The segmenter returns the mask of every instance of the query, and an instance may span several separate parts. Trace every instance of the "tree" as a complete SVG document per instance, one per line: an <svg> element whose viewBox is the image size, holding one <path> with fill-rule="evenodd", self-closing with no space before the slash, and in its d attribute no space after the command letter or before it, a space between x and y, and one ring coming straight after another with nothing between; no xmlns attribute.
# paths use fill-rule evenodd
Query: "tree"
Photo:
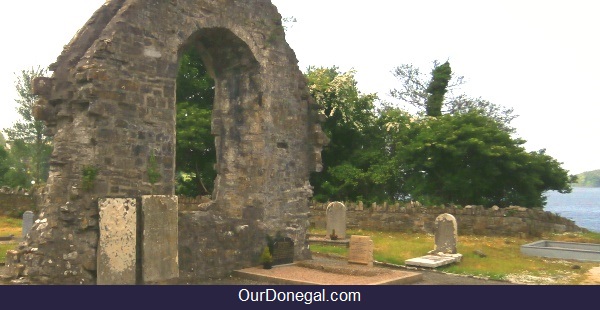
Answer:
<svg viewBox="0 0 600 310"><path fill-rule="evenodd" d="M177 185L177 193L190 196L205 195L212 193L216 176L214 168L216 161L215 141L211 131L212 110L214 99L214 81L209 75L196 49L191 49L182 54L180 62L180 68L178 73L176 97L177 107L177 119L176 130L177 136L176 157Z"/></svg>
<svg viewBox="0 0 600 310"><path fill-rule="evenodd" d="M496 205L504 206L517 205L528 207L542 207L545 203L543 193L549 189L569 193L571 179L559 163L543 151L527 152L522 146L525 140L513 139L495 120L474 111L455 115L446 115L436 118L422 118L410 124L415 132L412 139L399 141L396 156L397 168L403 172L406 189L412 198L428 204L456 204L463 205L472 204L489 206Z"/></svg>
<svg viewBox="0 0 600 310"><path fill-rule="evenodd" d="M445 94L446 94L448 85L452 76L451 66L447 60L444 64L435 67L432 72L432 78L426 90L428 96L425 102L426 108L426 115L434 117L442 116L442 108Z"/></svg>
<svg viewBox="0 0 600 310"><path fill-rule="evenodd" d="M432 83L435 79L436 71L449 70L449 64L447 69L437 61L433 61L432 78L425 75L420 69L408 64L403 64L395 68L392 73L400 81L400 88L394 89L389 92L391 96L417 109L420 113L427 112L428 101L431 95L429 91L432 87L437 89L446 80L447 75L442 74L438 79L440 83ZM450 71L451 76L447 84L441 109L441 113L454 114L465 113L477 111L497 121L501 124L501 128L509 132L515 132L510 124L517 116L512 108L506 108L492 103L481 98L474 98L470 97L465 94L458 93L461 86L465 84L464 77L453 75Z"/></svg>
<svg viewBox="0 0 600 310"><path fill-rule="evenodd" d="M322 106L321 112L327 117L321 127L331 141L322 151L324 170L311 176L311 183L314 187L315 199L323 201L330 200L357 200L374 201L384 199L386 195L380 178L384 158L380 156L383 146L383 137L378 132L374 103L377 98L375 94L363 94L359 92L354 75L355 71L341 72L337 68L309 67L306 73L311 94L318 104Z"/></svg>
<svg viewBox="0 0 600 310"><path fill-rule="evenodd" d="M398 154L404 145L408 144L418 133L418 128L414 126L416 118L407 112L388 105L384 104L378 112L378 116L376 122L378 131L377 136L383 140L378 148L380 151L377 157L379 160L378 166L372 170L377 173L376 180L384 187L384 191L386 195L386 199L391 201L398 200L405 200L410 196L405 179L406 175L402 167L402 163L401 158Z"/></svg>
<svg viewBox="0 0 600 310"><path fill-rule="evenodd" d="M38 98L31 91L33 78L47 76L47 69L39 67L20 71L22 72L17 76L16 87L19 98L15 100L17 103L17 113L21 116L21 120L17 121L12 128L5 129L13 156L12 178L17 177L18 181L15 180L11 183L26 187L31 186L31 181L40 184L47 179L49 166L49 159L51 151L51 140L48 136L44 135L46 129L43 121L38 121L33 118L32 109ZM19 175L22 173L26 175Z"/></svg>
<svg viewBox="0 0 600 310"><path fill-rule="evenodd" d="M5 178L7 178L7 174L10 169L10 161L9 154L5 147L5 143L1 143L3 141L0 141L0 181L0 185L8 185L9 181ZM2 134L0 132L0 138L3 140Z"/></svg>
<svg viewBox="0 0 600 310"><path fill-rule="evenodd" d="M600 170L595 170L593 171L589 171L579 174L578 173L576 180L572 183L575 183L574 186L581 187L600 187Z"/></svg>

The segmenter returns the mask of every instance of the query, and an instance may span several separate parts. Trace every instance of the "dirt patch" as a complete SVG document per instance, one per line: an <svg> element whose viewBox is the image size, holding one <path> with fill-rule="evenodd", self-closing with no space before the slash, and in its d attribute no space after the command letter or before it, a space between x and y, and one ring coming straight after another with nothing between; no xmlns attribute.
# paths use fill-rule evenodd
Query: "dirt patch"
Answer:
<svg viewBox="0 0 600 310"><path fill-rule="evenodd" d="M581 283L581 284L588 285L596 285L600 284L600 265L599 267L595 267L591 269L587 272L586 277Z"/></svg>

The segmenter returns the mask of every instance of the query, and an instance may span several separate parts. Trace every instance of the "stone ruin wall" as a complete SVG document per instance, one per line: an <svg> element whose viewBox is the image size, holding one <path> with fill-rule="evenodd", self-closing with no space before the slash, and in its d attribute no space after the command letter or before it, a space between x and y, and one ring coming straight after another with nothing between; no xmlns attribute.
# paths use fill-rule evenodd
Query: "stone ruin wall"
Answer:
<svg viewBox="0 0 600 310"><path fill-rule="evenodd" d="M435 218L444 213L452 214L457 219L459 235L513 236L528 236L539 237L543 233L581 232L586 230L577 226L573 221L550 212L537 209L532 209L514 206L506 208L488 209L481 206L471 206L463 208L449 207L431 207L415 206L409 203L405 204L384 205L378 204L373 205L368 208L361 203L344 203L347 209L347 228L352 229L360 229L380 231L396 231L426 233L433 234ZM310 208L310 218L311 226L322 229L326 228L326 211L328 203L313 203Z"/></svg>
<svg viewBox="0 0 600 310"><path fill-rule="evenodd" d="M6 216L18 218L22 216L24 212L29 211L37 211L37 201L35 196L21 191L14 191L10 190L0 189L0 216Z"/></svg>
<svg viewBox="0 0 600 310"><path fill-rule="evenodd" d="M51 67L53 76L34 81L34 93L41 97L33 112L36 118L45 121L54 144L44 202L38 218L24 245L19 248L18 259L24 267L20 276L41 283L95 284L99 233L98 198L138 198L144 195L173 195L175 167L175 84L180 50L190 47L197 48L216 83L212 127L217 149L217 177L212 201L202 213L185 212L180 219L179 236L191 237L192 243L181 242L182 268L193 269L202 276L218 276L231 269L255 264L265 243L265 236L279 232L295 241L296 259L307 259L310 255L306 238L311 190L308 182L310 171L321 171L320 152L327 139L320 128L318 108L310 97L305 78L299 69L295 55L286 42L280 15L269 0L112 0L103 5L77 34ZM148 172L153 154L157 160L160 179L156 184L150 184ZM222 251L217 244L227 244L232 240L239 240L228 249ZM204 246L215 248L203 252Z"/></svg>
<svg viewBox="0 0 600 310"><path fill-rule="evenodd" d="M526 209L517 207L494 210L477 206L469 208L448 208L413 206L409 204L383 205L374 205L369 208L357 203L344 203L347 207L347 226L351 229L361 229L385 231L397 231L427 233L433 233L435 218L441 213L451 213L457 218L459 235L518 236L538 236L542 233L557 233L586 231L569 220L552 213L534 209ZM181 278L219 278L228 276L231 271L244 267L244 261L239 259L238 253L253 252L252 243L264 237L260 230L250 230L243 219L232 219L224 220L217 217L209 210L213 202L207 197L189 197L179 196L179 220L178 229L181 233L179 237L179 262ZM326 204L312 202L309 219L312 226L323 229L326 227ZM32 196L21 196L31 202Z"/></svg>

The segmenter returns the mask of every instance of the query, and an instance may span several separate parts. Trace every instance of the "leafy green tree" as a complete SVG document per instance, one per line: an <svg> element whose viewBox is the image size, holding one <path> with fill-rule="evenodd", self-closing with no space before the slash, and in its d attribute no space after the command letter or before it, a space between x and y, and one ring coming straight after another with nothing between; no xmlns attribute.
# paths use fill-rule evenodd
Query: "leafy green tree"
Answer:
<svg viewBox="0 0 600 310"><path fill-rule="evenodd" d="M8 185L7 174L10 168L10 162L9 153L6 149L5 147L5 143L0 143L0 186ZM1 132L0 136L2 136Z"/></svg>
<svg viewBox="0 0 600 310"><path fill-rule="evenodd" d="M47 76L47 69L39 67L21 71L17 77L16 88L19 98L15 100L17 103L17 113L22 117L12 127L4 130L7 134L11 152L13 157L12 164L13 165L5 179L14 179L8 183L17 184L24 187L30 187L33 180L37 185L43 182L47 179L49 166L49 158L52 150L50 138L44 134L46 129L44 122L33 119L32 110L37 98L31 91L32 82L35 77Z"/></svg>
<svg viewBox="0 0 600 310"><path fill-rule="evenodd" d="M11 143L10 148L7 152L7 156L4 161L5 169L3 169L2 185L14 188L20 187L23 188L30 188L32 185L31 181L32 181L30 170L30 161L27 160L31 154L31 146L26 143L22 140L16 140Z"/></svg>
<svg viewBox="0 0 600 310"><path fill-rule="evenodd" d="M457 204L462 205L473 204L489 206L494 205L506 206L511 205L520 205L526 207L542 207L545 203L543 193L548 190L567 192L571 191L569 175L559 163L543 151L535 152L528 152L522 147L524 140L514 139L494 120L475 111L456 115L446 115L436 118L421 118L410 124L416 131L412 139L401 141L396 155L398 168L403 172L406 189L412 198L428 204Z"/></svg>
<svg viewBox="0 0 600 310"><path fill-rule="evenodd" d="M336 68L310 67L305 74L309 82L309 89L316 102L322 106L322 113L327 117L321 127L331 141L322 152L324 168L323 172L312 174L311 183L314 187L315 199L323 201L330 200L357 200L374 201L386 198L383 183L383 177L386 173L382 167L384 158L380 156L384 143L376 123L376 116L374 103L377 98L375 94L363 94L359 92L354 75L355 71L341 72Z"/></svg>
<svg viewBox="0 0 600 310"><path fill-rule="evenodd" d="M405 172L402 168L402 162L399 153L404 145L409 143L418 133L418 128L412 124L415 120L414 116L405 111L384 104L379 110L376 122L377 128L376 135L382 139L377 141L381 144L378 147L379 153L376 155L379 161L377 167L372 169L377 176L373 179L378 181L383 187L385 192L386 200L392 201L397 200L405 200L410 196L405 179Z"/></svg>
<svg viewBox="0 0 600 310"><path fill-rule="evenodd" d="M216 160L215 140L211 133L211 121L214 98L214 81L209 75L196 49L191 49L182 54L180 62L180 68L178 73L176 97L177 107L177 123L176 127L177 135L176 157L177 183L177 193L190 196L205 195L212 193L216 176L214 168Z"/></svg>

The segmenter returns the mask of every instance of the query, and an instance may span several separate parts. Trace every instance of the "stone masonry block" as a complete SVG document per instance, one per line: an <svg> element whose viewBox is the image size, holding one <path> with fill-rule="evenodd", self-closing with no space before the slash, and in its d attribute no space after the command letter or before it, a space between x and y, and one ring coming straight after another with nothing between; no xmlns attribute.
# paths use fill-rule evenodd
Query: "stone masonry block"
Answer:
<svg viewBox="0 0 600 310"><path fill-rule="evenodd" d="M147 196L142 196L142 218L143 222L142 259L142 280L146 283L165 281L179 277L178 238L178 196L161 196L149 195Z"/></svg>
<svg viewBox="0 0 600 310"><path fill-rule="evenodd" d="M136 233L137 220L135 199L120 199L102 199L99 201L100 223L100 239L98 247L97 262L97 284L112 285L131 285L136 284L136 244L137 240Z"/></svg>

